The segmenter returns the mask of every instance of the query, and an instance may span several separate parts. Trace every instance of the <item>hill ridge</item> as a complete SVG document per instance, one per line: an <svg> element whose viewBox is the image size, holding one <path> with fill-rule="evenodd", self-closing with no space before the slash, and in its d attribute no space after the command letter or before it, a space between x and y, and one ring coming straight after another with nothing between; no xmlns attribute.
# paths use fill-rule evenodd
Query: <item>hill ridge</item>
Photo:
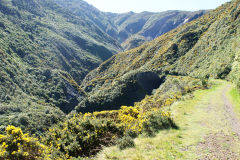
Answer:
<svg viewBox="0 0 240 160"><path fill-rule="evenodd" d="M233 74L237 74L231 72L235 56L238 52L231 46L237 42L236 38L239 33L239 29L237 25L239 22L239 0L229 2L208 13L202 17L177 28L159 37L154 40L134 49L117 54L101 64L98 68L90 72L83 81L82 86L91 96L78 105L79 112L82 110L81 106L86 109L85 105L92 108L96 108L100 106L105 106L104 99L109 96L113 98L106 103L110 108L114 107L111 102L117 106L126 105L122 103L116 104L114 102L114 98L121 99L121 95L130 96L130 94L123 90L133 85L138 84L138 82L135 75L146 72L153 72L161 77L168 75L175 75L190 76L198 78L228 78ZM100 105L95 99L102 99L101 104ZM97 92L101 89L101 94ZM132 80L136 82L131 83Z"/></svg>
<svg viewBox="0 0 240 160"><path fill-rule="evenodd" d="M82 0L81 1L73 0L66 0L68 1L60 0L54 0L56 3L72 12L78 16L85 16L87 17L107 34L119 42L123 46L125 50L131 49L141 45L142 44L147 41L153 40L155 38L183 24L186 20L191 21L205 14L208 11L202 10L193 12L187 11L177 11L151 12L147 12L147 11L139 13L130 12L119 14L118 13L102 12L93 6ZM138 39L138 36L142 36L146 38L143 38ZM138 43L134 43L134 41L138 41Z"/></svg>

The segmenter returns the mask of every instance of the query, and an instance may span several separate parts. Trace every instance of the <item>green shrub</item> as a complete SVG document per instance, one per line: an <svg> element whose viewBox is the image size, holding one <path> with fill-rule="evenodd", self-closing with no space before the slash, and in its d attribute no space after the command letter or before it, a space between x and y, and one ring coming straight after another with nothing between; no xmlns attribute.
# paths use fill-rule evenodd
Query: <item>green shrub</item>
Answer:
<svg viewBox="0 0 240 160"><path fill-rule="evenodd" d="M110 120L106 119L98 119L94 117L89 114L85 114L84 116L80 114L80 115L74 117L62 124L52 129L48 132L43 140L52 150L52 158L58 157L59 155L64 158L77 157L82 156L80 157L90 156L94 155L101 150L103 146L107 146L115 144L116 139L123 136L124 128Z"/></svg>
<svg viewBox="0 0 240 160"><path fill-rule="evenodd" d="M201 81L202 85L204 88L208 88L208 83L206 79L202 78Z"/></svg>
<svg viewBox="0 0 240 160"><path fill-rule="evenodd" d="M107 111L82 114L75 115L70 119L59 125L54 127L50 131L46 133L46 137L43 138L44 143L51 148L51 155L53 159L60 157L64 159L68 158L79 157L84 157L93 156L101 150L103 146L107 146L112 145L117 143L120 149L124 149L128 147L133 147L134 145L133 139L145 131L147 133L151 133L147 130L151 130L153 134L154 133L161 129L167 129L175 126L171 118L170 112L166 111L161 108L153 108L149 111L145 112L139 106L131 107L123 106L120 110L116 111Z"/></svg>
<svg viewBox="0 0 240 160"><path fill-rule="evenodd" d="M129 136L125 136L123 137L120 139L119 139L117 143L118 143L118 147L122 150L128 148L134 147L135 145L133 138Z"/></svg>
<svg viewBox="0 0 240 160"><path fill-rule="evenodd" d="M29 136L28 134L23 134L21 129L20 128L16 128L13 126L8 126L6 129L6 135L0 135L0 145L1 143L0 150L0 159L19 160L37 160L41 159L44 160L48 160L49 158L47 147L39 143L38 139L30 137Z"/></svg>
<svg viewBox="0 0 240 160"><path fill-rule="evenodd" d="M173 128L177 129L178 127L177 126L170 117L169 115L168 117L169 112L152 111L147 115L147 119L143 124L143 134L147 135L148 136L155 136L155 132L156 133L160 130L166 129Z"/></svg>

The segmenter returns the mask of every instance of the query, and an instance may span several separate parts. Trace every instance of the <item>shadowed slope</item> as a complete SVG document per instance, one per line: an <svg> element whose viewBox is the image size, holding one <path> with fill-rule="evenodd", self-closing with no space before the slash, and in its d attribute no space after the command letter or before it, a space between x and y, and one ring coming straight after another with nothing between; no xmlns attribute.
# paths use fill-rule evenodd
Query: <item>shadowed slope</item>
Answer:
<svg viewBox="0 0 240 160"><path fill-rule="evenodd" d="M237 0L227 3L208 13L204 16L196 20L186 24L157 38L151 42L147 43L139 47L119 54L114 56L102 64L96 69L88 74L81 85L91 96L90 100L95 102L104 101L105 97L101 93L113 95L121 95L123 86L131 82L126 77L133 76L137 74L150 71L155 73L162 77L166 75L186 75L200 78L202 77L225 78L230 73L236 52L236 51L232 46L239 34L239 9L240 1ZM81 105L83 108L85 104L81 104L78 109L81 111ZM112 94L116 92L118 94Z"/></svg>

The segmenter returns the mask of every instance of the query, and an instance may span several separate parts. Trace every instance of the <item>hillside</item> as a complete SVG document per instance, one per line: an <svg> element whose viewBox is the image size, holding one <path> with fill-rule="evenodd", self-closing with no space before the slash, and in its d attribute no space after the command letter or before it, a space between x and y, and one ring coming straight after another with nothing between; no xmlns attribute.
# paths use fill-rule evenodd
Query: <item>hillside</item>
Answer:
<svg viewBox="0 0 240 160"><path fill-rule="evenodd" d="M154 89L164 82L165 77L169 75L174 75L189 76L199 78L213 78L230 79L234 80L233 76L238 78L239 74L237 70L239 61L238 59L239 51L239 15L240 11L239 6L239 0L235 0L230 3L227 3L208 13L202 17L196 20L186 24L159 37L154 40L139 47L116 55L106 61L93 71L88 74L84 80L81 86L90 96L86 96L76 109L79 111L89 111L105 109L116 109L123 105L133 105L133 103L142 99Z"/></svg>
<svg viewBox="0 0 240 160"><path fill-rule="evenodd" d="M123 50L118 39L118 27L116 24L120 25L122 15L115 15L110 19L109 14L100 11L83 1L77 1L71 0L67 1L55 0L45 0L41 1L37 0L0 0L0 64L1 69L0 74L0 94L1 130L4 130L7 124L12 124L35 133L43 132L45 128L64 119L84 98L87 93L79 87L82 81L87 74L115 54ZM129 46L127 41L126 48L131 48L142 44L146 39L142 36L135 35L137 43L130 39ZM181 19L185 18L185 12L182 12ZM111 34L112 29L116 31L116 35ZM132 23L132 20L125 19L127 23ZM141 36L141 41L138 40Z"/></svg>
<svg viewBox="0 0 240 160"><path fill-rule="evenodd" d="M117 26L118 35L118 39L121 43L125 41L133 35L138 35L143 36L149 41L154 39L163 34L184 24L185 23L190 22L195 19L200 17L206 13L206 11L187 12L185 11L166 11L164 12L155 13L151 12L145 12L137 13L131 12L123 14L109 14L110 21Z"/></svg>
<svg viewBox="0 0 240 160"><path fill-rule="evenodd" d="M127 50L129 50L140 46L146 42L149 41L148 39L143 36L139 35L134 35L132 36L126 40L122 43L122 47Z"/></svg>
<svg viewBox="0 0 240 160"><path fill-rule="evenodd" d="M49 126L53 123L58 122L64 114L72 110L78 103L78 91L70 84L74 82L80 84L87 73L98 66L102 62L121 50L121 48L116 41L106 34L97 26L85 17L79 17L60 7L50 0L0 0L0 7L0 80L0 98L1 126L3 129L6 124L14 124L30 130L39 131L43 131L43 125Z"/></svg>
<svg viewBox="0 0 240 160"><path fill-rule="evenodd" d="M106 33L113 38L119 42L123 46L125 50L131 49L139 46L145 42L152 40L161 35L169 31L195 19L200 17L206 13L206 11L186 12L188 11L170 11L155 13L151 12L147 12L137 13L131 12L119 14L102 12L93 6L89 4L82 0L53 0L57 3L70 11L76 15L82 17L82 16L86 17L94 23ZM141 36L145 37L144 41L140 38ZM138 41L137 46L135 41Z"/></svg>
<svg viewBox="0 0 240 160"><path fill-rule="evenodd" d="M172 160L176 159L179 160L214 159L223 160L227 159L236 160L240 158L240 153L238 149L240 145L239 135L240 137L240 109L240 104L239 102L240 98L235 87L232 83L221 80L210 81L215 84L211 89L203 90L199 90L193 93L193 98L184 97L184 100L179 101L171 106L175 121L180 128L178 129L172 129L158 132L154 137L141 136L135 139L134 141L136 145L134 147L123 150L119 149L117 146L107 147L97 156L96 160L129 159L129 160L140 159Z"/></svg>
<svg viewBox="0 0 240 160"><path fill-rule="evenodd" d="M110 35L114 37L116 33L115 29L115 25L111 23L109 19L105 14L106 13L102 12L93 6L89 4L83 0L54 0L56 3L63 7L67 9L71 12L80 17L85 17L100 28L105 32ZM111 30L113 29L112 33L111 34Z"/></svg>
<svg viewBox="0 0 240 160"><path fill-rule="evenodd" d="M0 159L73 159L96 158L97 154L105 148L115 145L119 148L99 153L100 159L126 159L125 154L131 159L141 159L148 159L157 154L163 159L193 159L195 153L201 158L238 159L239 137L239 122L238 117L240 96L238 92L240 87L240 26L240 0L234 0L208 12L203 16L186 24L185 13L201 15L204 11L193 13L189 12L171 11L160 13L143 12L138 14L131 12L123 14L103 13L83 1L66 1L58 0L59 4L51 0L0 0L0 125ZM138 22L154 22L149 25L153 29L159 17L165 22L172 24L181 14L178 27L166 33L139 27ZM151 38L155 39L138 47L127 51L116 54L121 49L120 42L129 39L124 44L126 48L138 45ZM117 39L109 34L104 28L114 27L116 23L116 33L123 29L123 35L128 35L121 40L121 36L117 35ZM79 11L78 5L83 6L84 11ZM226 80L233 81L234 85ZM99 20L100 25L94 21ZM129 152L128 147L133 147ZM156 38L158 34L164 34ZM181 23L183 16L185 20ZM149 34L150 38L145 36Z"/></svg>

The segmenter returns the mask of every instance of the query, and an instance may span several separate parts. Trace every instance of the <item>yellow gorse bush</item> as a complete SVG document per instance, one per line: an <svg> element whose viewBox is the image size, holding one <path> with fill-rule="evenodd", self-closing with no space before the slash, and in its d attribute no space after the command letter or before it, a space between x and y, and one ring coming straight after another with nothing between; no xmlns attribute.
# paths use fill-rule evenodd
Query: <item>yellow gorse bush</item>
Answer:
<svg viewBox="0 0 240 160"><path fill-rule="evenodd" d="M114 144L124 144L126 139L130 137L132 138L137 136L142 133L150 136L162 129L172 128L176 127L172 119L168 106L170 106L184 95L200 87L199 83L191 82L196 79L184 79L180 77L172 77L175 82L175 87L171 83L167 83L165 89L171 87L174 89L164 95L160 91L156 90L155 94L147 96L141 101L134 104L134 106L123 106L118 110L105 111L81 114L83 113L75 114L63 123L56 125L53 129L52 127L40 141L46 145L40 144L38 140L29 136L28 134L23 134L21 129L13 126L8 126L6 130L6 135L0 135L0 159L45 159L70 159L74 157L82 157L95 155L97 153L101 150L103 146L108 146Z"/></svg>
<svg viewBox="0 0 240 160"><path fill-rule="evenodd" d="M117 140L129 135L136 136L142 133L144 129L144 123L147 123L154 116L149 116L156 112L161 118L159 125L166 125L170 127L170 118L170 112L166 111L162 108L151 108L146 113L140 105L136 104L135 106L122 106L120 110L110 111L106 111L81 114L83 113L76 114L70 119L62 124L62 126L55 128L50 129L48 133L46 138L43 140L50 149L51 153L52 153L51 158L57 158L59 155L64 158L69 158L79 156L89 156L94 155L97 151L101 150L102 146L107 146L111 144L115 144Z"/></svg>
<svg viewBox="0 0 240 160"><path fill-rule="evenodd" d="M123 105L119 111L118 118L121 124L123 124L125 128L125 130L129 130L135 132L141 132L142 128L142 123L144 120L143 118L143 114L138 107L131 107L133 106L128 107Z"/></svg>
<svg viewBox="0 0 240 160"><path fill-rule="evenodd" d="M0 135L0 145L1 143L0 150L0 159L4 159L8 160L13 159L19 159L30 160L41 159L48 160L49 156L47 147L39 143L38 139L36 138L31 137L27 134L23 134L22 130L13 126L8 126L6 129L6 135Z"/></svg>

